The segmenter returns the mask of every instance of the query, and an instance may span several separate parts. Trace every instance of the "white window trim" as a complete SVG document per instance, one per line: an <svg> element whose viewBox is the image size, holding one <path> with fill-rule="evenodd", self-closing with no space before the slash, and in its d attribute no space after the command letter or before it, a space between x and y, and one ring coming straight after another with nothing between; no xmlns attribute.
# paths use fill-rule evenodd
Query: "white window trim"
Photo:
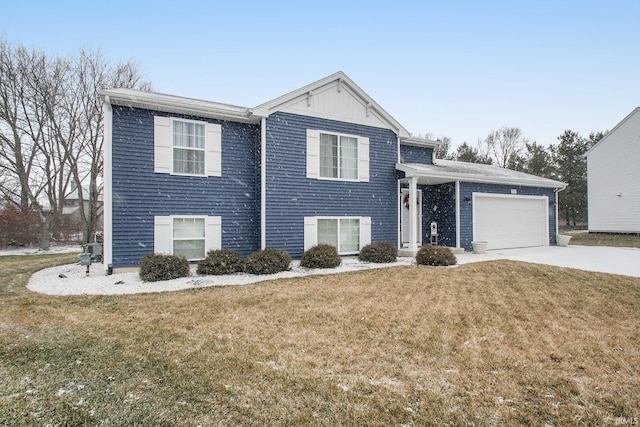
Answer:
<svg viewBox="0 0 640 427"><path fill-rule="evenodd" d="M369 182L369 166L370 162L369 155L369 138L357 135L316 129L307 129L307 178L330 181L351 182ZM339 142L341 137L355 138L357 146L356 178L325 177L320 175L320 134L324 134L337 136ZM339 155L338 159L339 165L338 170L340 171L341 158Z"/></svg>
<svg viewBox="0 0 640 427"><path fill-rule="evenodd" d="M187 215L172 215L170 216L158 216L154 217L154 252L166 254L174 254L174 248L173 227L174 219L204 219L205 230L204 241L204 258L210 249L221 249L221 216ZM189 261L198 261L205 258L189 259Z"/></svg>
<svg viewBox="0 0 640 427"><path fill-rule="evenodd" d="M318 230L317 228L318 220L337 220L338 230L338 246L340 243L340 220L351 220L355 219L359 220L359 247L358 251L349 251L341 252L339 246L337 249L339 255L351 255L358 254L363 247L371 243L371 217L359 216L316 216L312 217L304 217L304 251L318 244Z"/></svg>
<svg viewBox="0 0 640 427"><path fill-rule="evenodd" d="M203 121L156 115L154 118L154 172L180 176L201 177L218 176L222 176L222 159L221 140L222 128L220 124ZM174 172L174 168L173 153L174 149L173 140L174 124L176 121L201 124L205 126L205 149L193 148L195 150L204 150L204 174L194 174L178 173Z"/></svg>
<svg viewBox="0 0 640 427"><path fill-rule="evenodd" d="M206 177L207 175L207 166L208 156L207 149L208 145L207 122L172 117L171 120L171 171L171 175L183 176ZM204 148L176 147L173 140L175 129L175 122L191 123L203 125L205 130L204 135ZM187 173L179 173L174 170L175 166L174 151L176 148L203 152L204 154L203 174Z"/></svg>
<svg viewBox="0 0 640 427"><path fill-rule="evenodd" d="M188 261L198 261L203 259L206 257L207 249L207 216L196 216L192 215L186 216L175 215L171 217L171 253L175 254L175 241L199 240L203 240L204 246L204 250L203 257L201 258L188 259ZM204 236L201 238L196 238L192 237L186 238L174 238L174 219L202 219L204 227Z"/></svg>

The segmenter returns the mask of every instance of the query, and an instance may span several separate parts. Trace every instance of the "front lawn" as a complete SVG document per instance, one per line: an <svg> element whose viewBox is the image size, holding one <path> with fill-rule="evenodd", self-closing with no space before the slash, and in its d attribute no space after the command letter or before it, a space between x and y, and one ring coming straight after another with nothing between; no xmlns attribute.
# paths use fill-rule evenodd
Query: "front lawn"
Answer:
<svg viewBox="0 0 640 427"><path fill-rule="evenodd" d="M636 234L618 234L596 233L577 233L579 234L574 234L570 241L570 244L580 245L597 246L631 247L640 248L640 235Z"/></svg>
<svg viewBox="0 0 640 427"><path fill-rule="evenodd" d="M419 267L415 266L289 279L244 286L196 289L172 293L100 297L53 297L34 294L25 289L29 272L53 263L71 262L64 257L29 256L18 260L0 256L0 425L324 425L637 425L640 414L640 317L640 279L506 261L468 264L454 268Z"/></svg>

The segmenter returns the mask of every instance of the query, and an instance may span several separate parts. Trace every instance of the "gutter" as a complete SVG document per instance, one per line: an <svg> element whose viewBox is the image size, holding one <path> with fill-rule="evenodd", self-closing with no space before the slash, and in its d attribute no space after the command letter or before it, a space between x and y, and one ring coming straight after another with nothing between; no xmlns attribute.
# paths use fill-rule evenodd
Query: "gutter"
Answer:
<svg viewBox="0 0 640 427"><path fill-rule="evenodd" d="M428 178L444 179L452 182L457 181L463 181L480 183L523 186L560 189L564 190L568 184L554 181L555 184L547 182L543 182L527 180L523 180L494 177L496 178L484 177L477 175L469 175L461 174L429 172L430 173L422 173L411 167L401 163L397 163L395 168L405 173L406 178L414 176Z"/></svg>
<svg viewBox="0 0 640 427"><path fill-rule="evenodd" d="M259 123L259 117L254 117L251 110L247 108L228 105L229 108L220 108L213 104L206 106L207 101L197 100L191 100L188 98L178 98L168 95L149 93L147 97L145 92L140 92L136 94L129 93L125 93L115 90L103 90L98 92L99 96L109 100L109 104L129 107L133 107L157 111L182 114L210 118L254 124ZM167 100L162 98L167 96Z"/></svg>

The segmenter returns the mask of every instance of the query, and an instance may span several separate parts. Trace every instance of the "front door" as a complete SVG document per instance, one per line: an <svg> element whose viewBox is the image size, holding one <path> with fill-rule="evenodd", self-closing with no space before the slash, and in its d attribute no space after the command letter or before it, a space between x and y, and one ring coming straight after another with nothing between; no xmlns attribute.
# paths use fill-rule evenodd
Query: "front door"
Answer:
<svg viewBox="0 0 640 427"><path fill-rule="evenodd" d="M400 202L401 210L401 221L402 243L403 246L408 246L410 242L410 229L409 225L410 217L410 212L408 200L409 196L409 189L402 189L401 192ZM418 189L417 192L417 198L418 202L416 205L417 210L416 223L413 229L416 234L416 240L419 246L422 244L422 190Z"/></svg>

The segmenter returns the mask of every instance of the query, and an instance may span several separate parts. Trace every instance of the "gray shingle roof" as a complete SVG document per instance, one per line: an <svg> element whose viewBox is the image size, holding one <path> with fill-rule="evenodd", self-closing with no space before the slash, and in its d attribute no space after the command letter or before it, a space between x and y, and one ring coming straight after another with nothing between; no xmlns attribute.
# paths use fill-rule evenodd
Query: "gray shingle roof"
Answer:
<svg viewBox="0 0 640 427"><path fill-rule="evenodd" d="M531 186L550 188L565 188L566 184L558 181L508 169L492 165L479 164L437 159L435 164L407 163L401 163L397 164L397 169L403 171L408 176L418 176L426 179L430 179L434 182L443 182L459 180L461 181Z"/></svg>

